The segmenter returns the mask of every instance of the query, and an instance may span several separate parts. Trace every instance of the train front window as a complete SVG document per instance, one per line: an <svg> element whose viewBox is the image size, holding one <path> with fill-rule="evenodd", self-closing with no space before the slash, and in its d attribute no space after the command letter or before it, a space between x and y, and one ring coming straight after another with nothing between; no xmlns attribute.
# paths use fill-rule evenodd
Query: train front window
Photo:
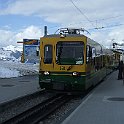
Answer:
<svg viewBox="0 0 124 124"><path fill-rule="evenodd" d="M57 64L61 64L62 66L62 64L67 65L76 65L83 64L84 62L84 52L83 54L84 48L84 43L82 42L77 41L73 42L66 42L60 41L57 43L56 60Z"/></svg>
<svg viewBox="0 0 124 124"><path fill-rule="evenodd" d="M44 63L47 64L51 64L52 62L52 45L45 45L44 50Z"/></svg>

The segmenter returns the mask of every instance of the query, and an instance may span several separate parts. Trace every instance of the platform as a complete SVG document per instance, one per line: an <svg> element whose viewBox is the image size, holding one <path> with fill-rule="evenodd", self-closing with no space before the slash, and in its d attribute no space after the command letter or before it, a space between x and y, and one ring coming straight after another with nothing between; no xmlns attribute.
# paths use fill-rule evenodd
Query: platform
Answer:
<svg viewBox="0 0 124 124"><path fill-rule="evenodd" d="M95 88L93 92L85 98L76 110L72 112L72 114L67 117L62 123L63 124L123 124L124 122L124 88L123 81L121 80L117 80L118 71L115 71L107 77L105 81L102 82L99 86Z"/></svg>
<svg viewBox="0 0 124 124"><path fill-rule="evenodd" d="M15 78L1 79L0 80L0 104L6 102L17 98L20 97L36 92L40 90L40 88L38 82L38 75L33 75L29 76L24 76Z"/></svg>

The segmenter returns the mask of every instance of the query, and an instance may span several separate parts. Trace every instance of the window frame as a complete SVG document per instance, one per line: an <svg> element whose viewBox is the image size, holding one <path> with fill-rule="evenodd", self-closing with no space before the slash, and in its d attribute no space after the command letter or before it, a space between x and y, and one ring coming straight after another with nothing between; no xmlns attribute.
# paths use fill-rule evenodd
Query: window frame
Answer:
<svg viewBox="0 0 124 124"><path fill-rule="evenodd" d="M53 45L49 44L45 44L44 47L44 61L43 59L44 64L52 64L53 60ZM46 53L46 47L51 47L50 56L52 57L45 57L47 56ZM45 61L46 59L47 61ZM47 60L47 59L48 59L49 60Z"/></svg>
<svg viewBox="0 0 124 124"><path fill-rule="evenodd" d="M58 65L79 65L79 64L70 64L72 63L68 64L64 64L60 62L57 62L58 61L58 57L57 54L58 56L57 52L59 43L66 43L64 42L71 43L78 43L76 42L81 43L82 43L83 47L82 50L83 48L82 61L83 61L82 64L80 64L81 65L85 64L84 63L84 48L85 46L83 41L58 41L56 45L56 62Z"/></svg>

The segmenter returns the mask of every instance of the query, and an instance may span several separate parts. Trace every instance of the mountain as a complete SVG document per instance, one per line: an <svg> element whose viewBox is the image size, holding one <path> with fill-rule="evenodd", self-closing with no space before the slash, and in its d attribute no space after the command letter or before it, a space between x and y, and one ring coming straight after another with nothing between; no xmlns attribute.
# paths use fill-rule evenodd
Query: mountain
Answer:
<svg viewBox="0 0 124 124"><path fill-rule="evenodd" d="M22 50L22 46L18 46L17 48L17 46L9 45L10 46L0 48L0 60L13 61L20 61L21 57Z"/></svg>

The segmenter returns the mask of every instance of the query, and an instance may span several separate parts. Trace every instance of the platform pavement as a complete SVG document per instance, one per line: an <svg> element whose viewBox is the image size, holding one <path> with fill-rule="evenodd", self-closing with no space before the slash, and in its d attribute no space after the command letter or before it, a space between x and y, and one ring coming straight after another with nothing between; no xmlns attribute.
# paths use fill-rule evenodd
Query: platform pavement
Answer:
<svg viewBox="0 0 124 124"><path fill-rule="evenodd" d="M95 88L93 92L85 98L76 110L72 112L72 114L67 117L62 123L63 124L124 124L124 88L123 81L121 80L117 80L118 71L116 71L114 72L106 78L106 80L102 82L99 86ZM116 98L115 101L112 101L108 99L111 98Z"/></svg>
<svg viewBox="0 0 124 124"><path fill-rule="evenodd" d="M38 82L38 75L32 75L30 76L26 76L14 78L2 79L0 79L0 104L17 98L20 97L36 92L40 90Z"/></svg>

